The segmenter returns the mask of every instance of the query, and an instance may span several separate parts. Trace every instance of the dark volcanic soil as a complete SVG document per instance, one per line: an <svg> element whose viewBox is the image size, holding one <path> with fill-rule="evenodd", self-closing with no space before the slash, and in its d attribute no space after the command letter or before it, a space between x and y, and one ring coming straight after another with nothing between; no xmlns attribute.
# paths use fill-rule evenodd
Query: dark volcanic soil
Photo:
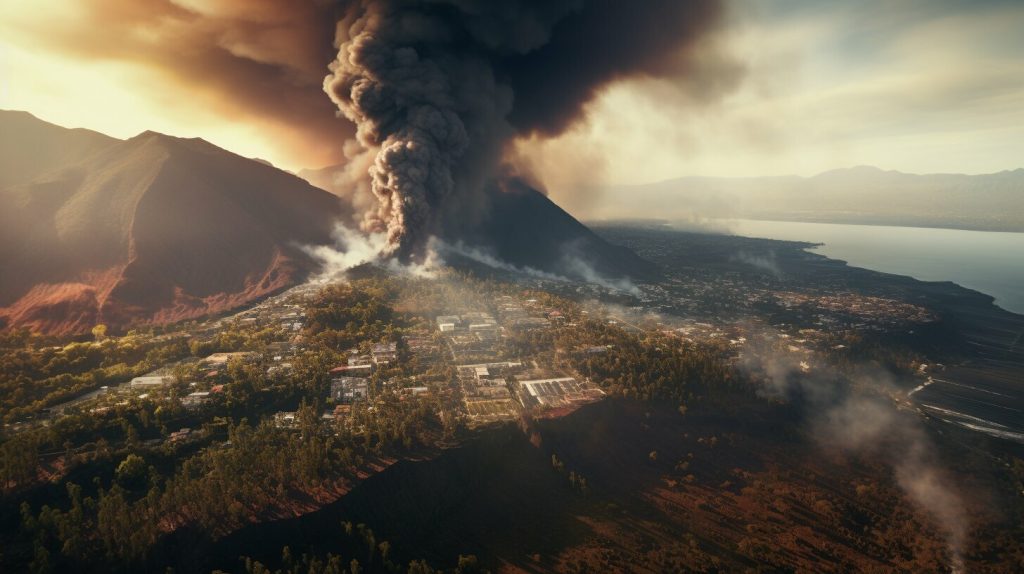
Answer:
<svg viewBox="0 0 1024 574"><path fill-rule="evenodd" d="M342 522L363 523L374 530L377 541L389 541L396 563L425 558L436 566L453 567L458 554L476 554L487 568L508 572L619 571L740 570L760 566L807 571L941 569L947 563L943 535L902 496L885 464L824 451L795 428L784 410L756 405L743 406L743 416L723 412L680 415L675 410L613 400L586 407L566 418L536 422L534 445L520 429L508 426L486 431L467 444L426 462L401 462L360 485L336 503L303 517L251 526L215 542L195 540L174 549L178 571L207 571L213 567L238 572L243 554L275 567L286 544L293 554L339 552L346 563L354 557L365 563L366 547L358 538L344 534ZM586 493L570 485L570 471L586 478ZM967 478L961 485L967 494L989 487ZM971 519L990 523L993 519L978 505ZM552 454L565 466L560 472L552 465Z"/></svg>

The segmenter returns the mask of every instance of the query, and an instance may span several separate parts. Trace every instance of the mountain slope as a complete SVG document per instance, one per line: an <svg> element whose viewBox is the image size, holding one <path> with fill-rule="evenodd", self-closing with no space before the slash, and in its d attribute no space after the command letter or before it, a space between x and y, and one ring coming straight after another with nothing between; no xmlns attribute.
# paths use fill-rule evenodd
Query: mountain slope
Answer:
<svg viewBox="0 0 1024 574"><path fill-rule="evenodd" d="M606 218L652 218L685 219L694 217L774 219L800 221L919 226L1008 231L1024 231L1024 169L982 175L940 174L918 175L862 166L853 168L833 170L808 178L792 176L755 178L717 178L689 177L638 186L613 186L589 191L601 195L604 212L595 215Z"/></svg>
<svg viewBox="0 0 1024 574"><path fill-rule="evenodd" d="M68 129L39 120L27 112L0 110L0 188L28 182L49 171L81 161L117 143L117 139L93 131L82 129Z"/></svg>
<svg viewBox="0 0 1024 574"><path fill-rule="evenodd" d="M577 279L593 280L595 274L608 279L633 278L648 278L657 274L656 266L638 256L627 248L611 244L593 232L543 194L513 178L492 185L473 199L477 202L453 202L443 219L441 234L447 242L464 246L497 258L500 262L522 268L526 267ZM339 195L345 195L336 182L342 166L329 166L324 168L301 170L298 175L316 186Z"/></svg>
<svg viewBox="0 0 1024 574"><path fill-rule="evenodd" d="M463 242L490 253L503 261L519 267L527 267L579 279L593 279L595 275L610 279L631 278L649 278L657 274L656 266L640 257L627 248L612 244L600 237L553 202L545 195L516 180L511 180L492 187L488 194L488 205L482 208L484 214L469 227L449 227L447 240Z"/></svg>
<svg viewBox="0 0 1024 574"><path fill-rule="evenodd" d="M27 183L0 188L0 198L6 207L0 215L0 265L5 271L0 281L0 319L12 326L26 326L49 333L79 333L101 322L120 329L134 324L171 322L234 308L295 283L315 268L299 245L328 243L340 204L333 196L275 168L230 153L199 139L186 140L149 132L89 154L87 159L44 174Z"/></svg>

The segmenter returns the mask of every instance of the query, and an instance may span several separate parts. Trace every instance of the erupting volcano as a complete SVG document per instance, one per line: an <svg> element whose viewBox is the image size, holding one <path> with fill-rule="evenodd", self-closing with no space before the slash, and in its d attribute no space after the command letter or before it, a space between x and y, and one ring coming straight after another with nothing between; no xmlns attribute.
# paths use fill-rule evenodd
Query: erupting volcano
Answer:
<svg viewBox="0 0 1024 574"><path fill-rule="evenodd" d="M489 212L506 200L496 200L490 192L507 167L505 159L511 142L518 137L535 135L552 136L561 133L583 114L584 106L607 82L633 76L684 75L691 62L691 50L720 17L720 4L713 0L690 1L653 0L641 7L613 0L574 0L493 2L486 0L446 0L427 2L404 0L365 0L351 3L338 27L338 53L324 87L345 118L357 125L356 138L348 146L350 160L341 173L340 192L356 196L355 203L373 206L362 215L363 230L388 234L385 253L407 261L423 259L429 237L473 234L475 225L495 217ZM679 23L673 27L653 25L666 19ZM371 192L376 202L365 199Z"/></svg>

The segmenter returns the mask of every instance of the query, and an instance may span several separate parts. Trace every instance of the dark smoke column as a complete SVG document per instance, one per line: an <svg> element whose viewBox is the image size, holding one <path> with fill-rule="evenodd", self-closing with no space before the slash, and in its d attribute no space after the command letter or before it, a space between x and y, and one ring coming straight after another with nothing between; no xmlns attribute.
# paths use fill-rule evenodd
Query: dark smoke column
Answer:
<svg viewBox="0 0 1024 574"><path fill-rule="evenodd" d="M368 174L373 192L379 203L377 211L366 218L371 231L387 231L388 253L407 258L428 238L422 236L432 227L433 208L453 191L453 167L465 152L468 142L465 125L455 110L449 77L435 62L421 57L414 45L421 43L427 29L405 28L402 11L393 2L364 2L351 9L351 13L340 25L341 42L337 59L332 65L332 74L325 82L325 88L345 116L357 125L357 139L376 156Z"/></svg>
<svg viewBox="0 0 1024 574"><path fill-rule="evenodd" d="M624 76L685 74L691 62L686 52L718 20L719 0L353 0L337 28L338 55L323 86L343 115L356 124L364 156L352 165L370 164L366 174L378 208L364 216L365 230L388 233L385 253L406 260L422 257L429 237L442 231L451 202L480 206L482 190L493 177L507 143L520 134L558 135L580 115L582 106L604 85Z"/></svg>

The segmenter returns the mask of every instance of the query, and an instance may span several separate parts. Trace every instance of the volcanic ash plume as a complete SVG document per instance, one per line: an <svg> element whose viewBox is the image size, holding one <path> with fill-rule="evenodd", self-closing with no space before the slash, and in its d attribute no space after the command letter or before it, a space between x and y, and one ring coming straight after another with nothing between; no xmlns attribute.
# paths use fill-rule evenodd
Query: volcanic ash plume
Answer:
<svg viewBox="0 0 1024 574"><path fill-rule="evenodd" d="M366 232L387 232L386 254L405 259L422 257L429 237L438 233L446 218L482 202L481 189L493 176L509 140L523 134L555 135L571 124L600 87L622 76L684 76L690 65L689 51L719 17L718 0L502 0L361 0L350 3L337 31L338 54L324 87L343 115L357 125L357 139L370 169L355 176L366 179L378 205L363 219ZM366 187L365 182L352 182L354 188Z"/></svg>

